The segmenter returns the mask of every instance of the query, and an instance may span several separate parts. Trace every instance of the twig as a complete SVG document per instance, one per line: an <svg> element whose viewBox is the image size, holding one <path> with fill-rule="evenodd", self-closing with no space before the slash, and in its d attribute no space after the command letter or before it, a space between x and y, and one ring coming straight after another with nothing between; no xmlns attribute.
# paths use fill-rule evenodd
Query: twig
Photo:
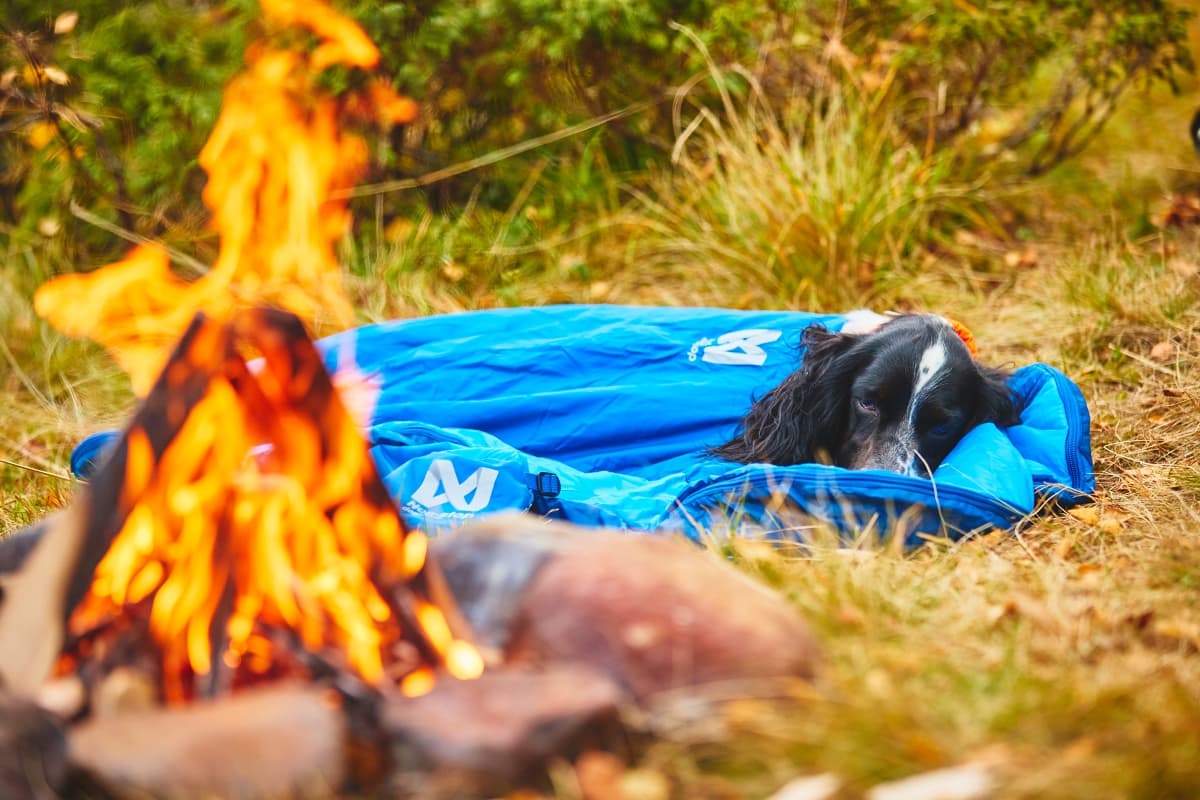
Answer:
<svg viewBox="0 0 1200 800"><path fill-rule="evenodd" d="M69 205L70 213L79 219L129 242L140 245L157 245L167 252L173 262L186 267L193 271L197 277L204 275L210 271L210 266L188 255L157 240L136 233L102 218L81 206L72 198Z"/></svg>
<svg viewBox="0 0 1200 800"><path fill-rule="evenodd" d="M386 193L420 188L487 166L497 163L538 148L564 140L612 122L644 111L662 102L665 98L643 101L557 131L493 151L477 158L415 177L362 185L332 193L331 197L335 199L366 197Z"/></svg>
<svg viewBox="0 0 1200 800"><path fill-rule="evenodd" d="M30 472L39 474L55 478L66 481L73 481L72 476L61 474L2 458L0 458L0 463Z"/></svg>
<svg viewBox="0 0 1200 800"><path fill-rule="evenodd" d="M1120 347L1112 348L1118 353L1135 361L1144 366L1176 379L1180 378L1178 373L1167 368L1149 359Z"/></svg>

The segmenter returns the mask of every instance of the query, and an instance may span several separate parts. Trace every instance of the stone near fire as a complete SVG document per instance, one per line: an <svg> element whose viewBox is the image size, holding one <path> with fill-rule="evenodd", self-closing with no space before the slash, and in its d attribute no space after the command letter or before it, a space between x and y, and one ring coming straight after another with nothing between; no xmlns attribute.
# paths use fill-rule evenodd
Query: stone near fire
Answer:
<svg viewBox="0 0 1200 800"><path fill-rule="evenodd" d="M396 697L386 700L381 721L395 764L389 796L450 797L491 796L537 780L551 759L574 755L589 747L620 747L623 737L618 716L624 693L604 675L581 666L557 665L540 669L501 667L490 669L477 679L462 682L442 675L429 693L415 698Z"/></svg>
<svg viewBox="0 0 1200 800"><path fill-rule="evenodd" d="M285 685L242 692L216 701L179 708L159 708L103 718L92 718L72 728L67 736L70 763L106 789L119 795L166 797L231 797L332 796L343 781L344 768L345 723L342 710L329 700L329 690L316 686Z"/></svg>
<svg viewBox="0 0 1200 800"><path fill-rule="evenodd" d="M543 521L527 515L496 515L438 540L434 551L465 616L477 630L481 640L502 650L508 663L581 663L605 673L640 702L649 701L656 693L711 683L788 677L811 678L817 658L817 646L806 624L782 597L743 574L715 554L673 537L620 534Z"/></svg>
<svg viewBox="0 0 1200 800"><path fill-rule="evenodd" d="M0 689L0 797L10 800L52 800L61 796L67 776L66 739L62 720L28 700Z"/></svg>

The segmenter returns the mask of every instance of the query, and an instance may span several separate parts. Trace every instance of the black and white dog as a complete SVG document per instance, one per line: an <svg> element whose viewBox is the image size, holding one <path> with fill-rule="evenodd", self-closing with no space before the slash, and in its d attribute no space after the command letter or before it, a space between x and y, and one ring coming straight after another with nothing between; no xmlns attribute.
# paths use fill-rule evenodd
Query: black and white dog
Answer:
<svg viewBox="0 0 1200 800"><path fill-rule="evenodd" d="M929 476L969 429L988 420L1004 427L1020 422L1016 400L1006 382L1007 372L978 364L960 333L944 318L924 313L893 316L869 331L833 333L819 325L810 326L802 335L806 350L801 367L763 397L754 402L733 439L709 451L729 461L783 465L818 462L856 469L882 469L915 476Z"/></svg>

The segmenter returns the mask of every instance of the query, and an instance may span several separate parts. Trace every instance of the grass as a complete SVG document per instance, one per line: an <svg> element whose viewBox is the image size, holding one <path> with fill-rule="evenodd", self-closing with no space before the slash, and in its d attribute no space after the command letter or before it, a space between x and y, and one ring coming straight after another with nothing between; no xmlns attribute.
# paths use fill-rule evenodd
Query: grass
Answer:
<svg viewBox="0 0 1200 800"><path fill-rule="evenodd" d="M859 797L877 783L965 762L991 765L1003 798L1190 797L1200 785L1200 479L1200 238L1186 231L1134 236L1139 216L1159 203L1161 189L1187 182L1179 144L1163 140L1160 129L1183 132L1190 111L1181 100L1144 128L1134 110L1117 121L1100 158L1090 156L1031 190L1031 207L1036 264L1007 268L1004 241L966 255L960 250L923 251L909 244L940 200L959 192L922 157L894 146L851 105L833 105L791 130L747 108L705 118L680 147L678 164L646 193L617 186L591 219L560 222L529 204L499 213L470 208L453 218L428 215L397 226L375 246L347 244L352 286L364 320L521 303L596 301L644 303L844 307L864 302L944 310L971 326L989 363L1050 362L1080 382L1091 408L1098 483L1096 503L1075 513L1038 516L1017 529L956 544L934 543L909 556L882 546L854 555L820 542L800 557L736 543L734 563L782 591L820 635L825 659L818 683L796 688L793 704L746 697L702 724L659 718L661 734L623 779L632 797L765 797L793 778L826 772L838 776L844 797ZM68 502L73 486L63 476L70 447L91 430L119 424L132 403L126 383L96 347L60 339L31 313L31 290L61 258L51 242L11 241L0 274L0 532L15 529ZM866 290L856 282L864 261L895 278ZM559 796L581 797L571 770L555 775ZM1108 162L1138 164L1138 173L1123 174Z"/></svg>

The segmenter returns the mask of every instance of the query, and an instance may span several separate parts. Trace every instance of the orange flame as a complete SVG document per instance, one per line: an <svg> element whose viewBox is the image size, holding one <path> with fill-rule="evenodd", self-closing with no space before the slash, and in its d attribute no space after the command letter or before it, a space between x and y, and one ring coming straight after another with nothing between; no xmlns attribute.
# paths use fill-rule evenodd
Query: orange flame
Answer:
<svg viewBox="0 0 1200 800"><path fill-rule="evenodd" d="M165 249L154 244L135 248L125 260L88 274L63 276L42 286L35 298L37 311L66 333L92 337L108 348L146 399L102 475L119 489L114 518L122 523L67 624L76 641L59 666L67 670L105 636L135 631L141 619L161 649L164 693L175 703L195 694L199 677L236 684L265 678L287 658L342 660L371 684L395 683L406 693L426 691L438 667L462 678L478 676L483 664L473 645L456 637L446 616L453 602L438 596L423 533L406 531L372 464L365 445L297 317L260 308L270 304L310 320L327 316L344 325L353 319L335 257L335 245L351 221L343 196L366 166L366 144L337 128L342 110L389 125L412 120L416 106L376 80L344 103L317 89L316 72L334 63L370 69L379 53L359 27L318 1L260 0L269 26L306 28L319 39L312 52L260 47L247 54L248 69L227 85L220 117L199 159L210 176L203 196L221 241L213 269L189 284L172 274ZM355 409L368 415L374 391L367 376L349 374ZM262 352L262 369L252 371L240 354L249 345ZM169 361L170 346L183 335Z"/></svg>
<svg viewBox="0 0 1200 800"><path fill-rule="evenodd" d="M168 418L185 382L205 375L205 390L161 455L156 458L146 423L136 418L126 435L120 508L126 519L97 568L89 591L70 617L69 628L76 637L112 622L144 602L149 605L149 630L162 649L164 686L168 701L179 702L190 696L184 666L197 676L210 675L219 663L243 683L270 669L278 653L267 633L293 630L307 652L341 652L358 674L373 685L394 679L408 693L428 689L432 666L443 665L457 678L476 677L483 667L475 647L454 635L442 608L429 593L424 533L406 531L371 462L366 446L307 339L281 336L264 312L246 312L235 318L233 328L203 318L195 324L163 374ZM254 375L235 352L240 340L252 339L265 353L265 366ZM404 602L385 593L388 587L402 587Z"/></svg>
<svg viewBox="0 0 1200 800"><path fill-rule="evenodd" d="M317 89L314 78L321 69L336 64L370 69L378 63L379 53L363 30L322 3L299 0L261 0L268 23L306 28L316 34L320 43L309 53L286 49L258 48L247 54L248 68L226 87L220 116L199 160L210 177L203 196L221 240L218 257L210 272L187 284L169 272L167 253L157 245L138 246L126 259L91 273L62 276L41 287L35 297L36 311L67 335L91 337L105 346L130 377L135 393L144 396L163 364L170 347L197 311L226 320L238 309L267 303L290 310L309 321L326 320L343 327L353 321L353 311L343 287L334 247L351 222L345 199L335 199L359 179L367 163L367 147L362 138L340 132L337 122L341 101ZM360 116L366 108L387 125L408 122L416 115L416 106L376 80L365 88L365 98L346 100Z"/></svg>

